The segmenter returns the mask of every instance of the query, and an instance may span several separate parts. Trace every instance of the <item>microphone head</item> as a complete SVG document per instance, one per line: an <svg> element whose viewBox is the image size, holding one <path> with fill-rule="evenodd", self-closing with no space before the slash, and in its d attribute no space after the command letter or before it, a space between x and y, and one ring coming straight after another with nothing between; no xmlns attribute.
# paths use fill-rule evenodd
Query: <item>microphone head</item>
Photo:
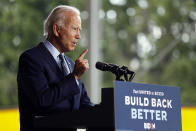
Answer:
<svg viewBox="0 0 196 131"><path fill-rule="evenodd" d="M102 71L107 71L108 67L108 65L104 63L100 62L97 62L95 66L96 68Z"/></svg>

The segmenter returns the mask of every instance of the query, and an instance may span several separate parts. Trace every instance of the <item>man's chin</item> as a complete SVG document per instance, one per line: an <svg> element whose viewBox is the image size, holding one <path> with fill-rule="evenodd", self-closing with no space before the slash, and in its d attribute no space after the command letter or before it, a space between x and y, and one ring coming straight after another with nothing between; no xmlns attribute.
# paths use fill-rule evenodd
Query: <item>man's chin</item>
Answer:
<svg viewBox="0 0 196 131"><path fill-rule="evenodd" d="M75 47L73 47L69 49L68 48L67 52L71 52L75 50Z"/></svg>

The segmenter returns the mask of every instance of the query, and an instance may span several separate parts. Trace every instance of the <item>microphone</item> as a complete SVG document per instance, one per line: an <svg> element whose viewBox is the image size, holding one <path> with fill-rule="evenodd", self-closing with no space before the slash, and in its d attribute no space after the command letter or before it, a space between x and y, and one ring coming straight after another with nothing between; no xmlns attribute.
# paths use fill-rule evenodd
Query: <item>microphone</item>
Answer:
<svg viewBox="0 0 196 131"><path fill-rule="evenodd" d="M96 66L96 68L102 71L108 71L109 68L111 68L111 66L107 64L101 62L97 62L95 66Z"/></svg>
<svg viewBox="0 0 196 131"><path fill-rule="evenodd" d="M111 72L115 74L122 74L126 73L125 70L121 69L119 66L112 64L108 64L100 62L97 62L96 64L96 68L102 71L107 71Z"/></svg>
<svg viewBox="0 0 196 131"><path fill-rule="evenodd" d="M113 72L115 69L120 68L116 65L112 64L108 64L100 62L97 62L96 64L96 68L102 71L109 71Z"/></svg>
<svg viewBox="0 0 196 131"><path fill-rule="evenodd" d="M131 75L129 79L129 81L131 81L135 75L135 74L134 72L129 70L128 68L124 66L120 67L114 64L108 64L101 62L97 62L95 66L96 68L102 71L107 71L111 72L116 75L116 80L121 80L121 81L123 80L119 78L123 75L124 75L126 81L128 81L127 75L129 74Z"/></svg>

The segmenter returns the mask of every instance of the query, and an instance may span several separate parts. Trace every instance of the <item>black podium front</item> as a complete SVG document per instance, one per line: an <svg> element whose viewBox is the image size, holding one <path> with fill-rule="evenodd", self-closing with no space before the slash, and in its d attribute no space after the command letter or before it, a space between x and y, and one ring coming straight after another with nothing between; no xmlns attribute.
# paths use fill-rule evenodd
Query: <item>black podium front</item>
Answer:
<svg viewBox="0 0 196 131"><path fill-rule="evenodd" d="M110 129L114 130L114 97L113 88L102 88L102 99L101 104L94 107L83 109L82 109L78 111L69 111L51 115L47 116L35 116L34 123L35 127L38 128L97 128L95 127L100 128Z"/></svg>

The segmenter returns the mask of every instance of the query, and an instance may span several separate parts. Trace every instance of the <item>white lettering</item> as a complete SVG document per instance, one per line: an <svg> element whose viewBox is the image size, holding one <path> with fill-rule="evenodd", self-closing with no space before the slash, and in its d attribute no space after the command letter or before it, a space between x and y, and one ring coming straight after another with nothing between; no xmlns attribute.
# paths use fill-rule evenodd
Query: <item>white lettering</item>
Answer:
<svg viewBox="0 0 196 131"><path fill-rule="evenodd" d="M138 109L138 119L143 119L142 113L142 109Z"/></svg>
<svg viewBox="0 0 196 131"><path fill-rule="evenodd" d="M143 109L139 109L131 108L131 118L134 119L142 119L149 120L147 119L154 120L158 120L167 121L167 113L166 111L158 110Z"/></svg>
<svg viewBox="0 0 196 131"><path fill-rule="evenodd" d="M167 106L168 108L172 108L171 102L173 101L171 100L167 100Z"/></svg>
<svg viewBox="0 0 196 131"><path fill-rule="evenodd" d="M166 99L163 99L162 102L163 109L164 108L168 107L167 106L166 101Z"/></svg>
<svg viewBox="0 0 196 131"><path fill-rule="evenodd" d="M125 96L125 105L129 105L130 103L130 97L129 96Z"/></svg>
<svg viewBox="0 0 196 131"><path fill-rule="evenodd" d="M135 105L136 103L135 97L132 97L131 95L131 105Z"/></svg>
<svg viewBox="0 0 196 131"><path fill-rule="evenodd" d="M146 114L150 111L147 109L142 110L144 111L145 115L145 119L147 120L148 119L148 115Z"/></svg>
<svg viewBox="0 0 196 131"><path fill-rule="evenodd" d="M137 119L137 110L134 108L132 108L131 111L131 118L133 119Z"/></svg>
<svg viewBox="0 0 196 131"><path fill-rule="evenodd" d="M150 110L151 116L151 120L153 120L153 114L155 111L154 110Z"/></svg>
<svg viewBox="0 0 196 131"><path fill-rule="evenodd" d="M160 115L160 110L157 110L156 113L156 120L161 120Z"/></svg>
<svg viewBox="0 0 196 131"><path fill-rule="evenodd" d="M149 106L149 99L146 97L145 96L142 100L142 97L129 96L125 96L125 105L139 106Z"/></svg>
<svg viewBox="0 0 196 131"><path fill-rule="evenodd" d="M152 107L156 107L156 100L157 99L153 98L151 100L151 105Z"/></svg>
<svg viewBox="0 0 196 131"><path fill-rule="evenodd" d="M158 107L162 108L160 107L167 108L172 108L172 103L171 105L172 101L173 100L163 99L164 100L152 98L151 101L151 106L154 107Z"/></svg>
<svg viewBox="0 0 196 131"><path fill-rule="evenodd" d="M149 99L145 97L144 98L144 106L148 106L149 104Z"/></svg>
<svg viewBox="0 0 196 131"><path fill-rule="evenodd" d="M167 121L167 112L166 111L162 111L161 113L162 119L163 120Z"/></svg>

